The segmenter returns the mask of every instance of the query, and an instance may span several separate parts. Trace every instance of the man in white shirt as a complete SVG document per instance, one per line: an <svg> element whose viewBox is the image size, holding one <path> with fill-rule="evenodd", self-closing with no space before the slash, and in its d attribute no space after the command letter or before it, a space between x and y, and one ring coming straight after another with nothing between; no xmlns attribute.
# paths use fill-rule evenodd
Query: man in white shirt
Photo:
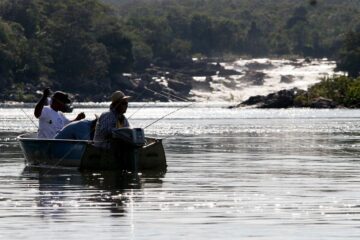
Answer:
<svg viewBox="0 0 360 240"><path fill-rule="evenodd" d="M77 121L85 118L85 114L83 112L78 114L76 118L71 121L66 117L64 116L63 112L67 112L68 104L72 103L71 102L67 94L63 92L59 91L55 92L51 99L50 106L44 106L47 104L47 100L50 95L50 89L46 88L43 93L42 97L35 107L34 113L35 117L39 119L38 138L51 139L61 130L64 126L73 121Z"/></svg>

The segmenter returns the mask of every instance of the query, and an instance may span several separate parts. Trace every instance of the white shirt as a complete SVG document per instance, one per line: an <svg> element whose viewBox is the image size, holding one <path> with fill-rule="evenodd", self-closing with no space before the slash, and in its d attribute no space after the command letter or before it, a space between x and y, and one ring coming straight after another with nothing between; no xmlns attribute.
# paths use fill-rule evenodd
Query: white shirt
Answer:
<svg viewBox="0 0 360 240"><path fill-rule="evenodd" d="M44 106L41 113L39 120L38 138L52 139L62 128L70 122L70 120L66 118L63 114L64 113L54 111L50 106Z"/></svg>

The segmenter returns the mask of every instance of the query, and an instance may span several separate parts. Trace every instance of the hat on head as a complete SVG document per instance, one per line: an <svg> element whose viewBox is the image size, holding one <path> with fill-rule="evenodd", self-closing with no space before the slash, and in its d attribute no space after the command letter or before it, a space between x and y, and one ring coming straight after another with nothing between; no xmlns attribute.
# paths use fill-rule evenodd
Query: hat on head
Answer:
<svg viewBox="0 0 360 240"><path fill-rule="evenodd" d="M52 97L52 99L62 103L65 104L71 103L71 99L70 101L68 94L65 93L61 91L56 91Z"/></svg>
<svg viewBox="0 0 360 240"><path fill-rule="evenodd" d="M126 96L122 91L118 90L119 91L116 91L112 94L111 99L112 103L116 103L121 101L126 100L130 98L130 96Z"/></svg>

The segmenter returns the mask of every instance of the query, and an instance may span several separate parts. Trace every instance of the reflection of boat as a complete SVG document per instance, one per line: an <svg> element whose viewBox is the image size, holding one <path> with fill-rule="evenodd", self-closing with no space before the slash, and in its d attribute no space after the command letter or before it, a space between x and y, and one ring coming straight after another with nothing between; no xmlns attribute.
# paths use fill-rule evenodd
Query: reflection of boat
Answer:
<svg viewBox="0 0 360 240"><path fill-rule="evenodd" d="M22 176L38 180L40 190L61 191L70 186L74 189L86 189L113 190L138 189L142 188L141 187L140 175L136 173L128 173L117 171L79 171L73 168L43 168L27 166L23 169ZM156 178L164 176L165 173L161 174L151 174L150 177Z"/></svg>
<svg viewBox="0 0 360 240"><path fill-rule="evenodd" d="M90 141L76 140L44 139L38 139L35 133L25 134L18 137L22 149L25 156L26 165L33 166L62 167L70 167L82 169L107 170L138 170L155 169L162 170L166 169L166 161L165 154L161 139L147 138L144 146L137 147L127 144L121 141L113 141L110 149L96 148Z"/></svg>
<svg viewBox="0 0 360 240"><path fill-rule="evenodd" d="M44 216L48 216L52 217L72 210L74 205L83 209L90 206L92 211L95 209L108 209L112 214L112 216L122 216L126 210L125 202L130 200L127 193L137 189L141 189L141 183L139 174L133 173L129 174L121 171L101 171L97 172L79 171L73 168L46 168L30 167L26 166L22 173L22 177L33 180L38 181L39 194L34 197L36 204L39 208L40 213ZM80 194L68 194L74 191Z"/></svg>

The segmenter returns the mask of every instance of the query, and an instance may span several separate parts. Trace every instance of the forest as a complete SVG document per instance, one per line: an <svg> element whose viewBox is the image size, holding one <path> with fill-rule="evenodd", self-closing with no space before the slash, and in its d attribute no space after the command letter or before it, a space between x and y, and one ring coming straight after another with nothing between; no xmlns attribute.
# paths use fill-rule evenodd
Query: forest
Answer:
<svg viewBox="0 0 360 240"><path fill-rule="evenodd" d="M238 57L303 57L318 58L327 57L338 61L338 69L348 73L349 77L358 78L360 66L360 2L348 0L305 0L299 1L285 0L183 0L63 0L0 0L0 100L6 100L10 93L17 92L19 100L30 101L35 99L31 94L27 97L21 94L48 86L85 95L104 93L123 86L121 74L131 72L141 73L150 66L173 68L179 68L191 62L193 57L203 57L224 59Z"/></svg>

